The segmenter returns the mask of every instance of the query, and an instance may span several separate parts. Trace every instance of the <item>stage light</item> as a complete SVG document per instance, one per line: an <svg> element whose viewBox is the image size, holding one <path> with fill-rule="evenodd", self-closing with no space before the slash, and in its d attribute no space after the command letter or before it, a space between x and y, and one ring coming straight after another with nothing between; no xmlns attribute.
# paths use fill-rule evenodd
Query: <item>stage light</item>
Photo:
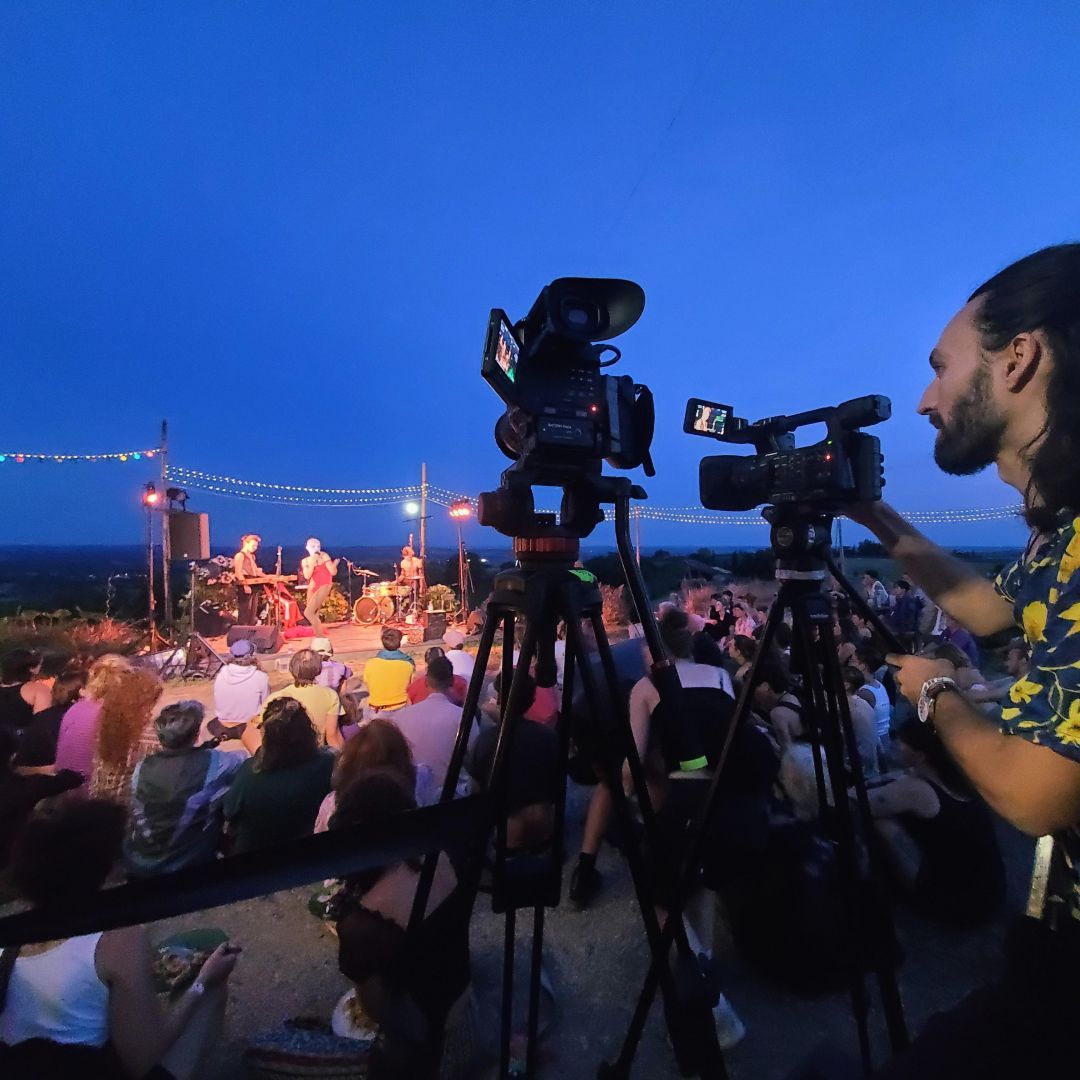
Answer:
<svg viewBox="0 0 1080 1080"><path fill-rule="evenodd" d="M414 501L409 501L404 504L405 513L410 516L416 516L419 514L420 510L419 504Z"/></svg>
<svg viewBox="0 0 1080 1080"><path fill-rule="evenodd" d="M451 518L458 521L470 518L473 512L471 503L467 500L458 500L450 504L449 510L449 514Z"/></svg>
<svg viewBox="0 0 1080 1080"><path fill-rule="evenodd" d="M157 506L161 497L157 491L154 482L146 483L142 497L142 501L145 507L151 509Z"/></svg>

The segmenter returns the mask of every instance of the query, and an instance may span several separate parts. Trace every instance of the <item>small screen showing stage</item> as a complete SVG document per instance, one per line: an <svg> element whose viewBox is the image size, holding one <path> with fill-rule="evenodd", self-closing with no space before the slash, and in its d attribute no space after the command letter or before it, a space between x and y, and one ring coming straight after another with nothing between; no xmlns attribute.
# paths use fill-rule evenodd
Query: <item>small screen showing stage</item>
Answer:
<svg viewBox="0 0 1080 1080"><path fill-rule="evenodd" d="M728 407L704 402L696 402L694 409L694 415L692 424L693 430L698 433L710 435L724 435L730 411Z"/></svg>
<svg viewBox="0 0 1080 1080"><path fill-rule="evenodd" d="M500 321L498 337L496 344L495 358L499 367L511 382L515 382L520 352L520 346L513 333L512 329L506 322Z"/></svg>

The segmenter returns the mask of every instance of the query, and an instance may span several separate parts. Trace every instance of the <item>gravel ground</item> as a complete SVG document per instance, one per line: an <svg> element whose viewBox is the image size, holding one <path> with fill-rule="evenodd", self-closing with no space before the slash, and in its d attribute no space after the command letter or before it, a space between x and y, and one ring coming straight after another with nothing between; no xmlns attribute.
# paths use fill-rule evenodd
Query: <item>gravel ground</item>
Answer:
<svg viewBox="0 0 1080 1080"><path fill-rule="evenodd" d="M589 911L577 913L566 904L548 914L544 961L559 1004L543 1053L542 1075L575 1080L594 1077L600 1060L616 1055L645 971L647 953L627 869L615 851L605 847L600 860L606 887ZM213 925L225 929L245 950L231 983L227 1035L208 1078L242 1076L241 1057L244 1037L294 1016L327 1016L348 985L336 968L336 939L305 908L311 889L302 889L164 922L153 930L162 936L183 928ZM855 1055L856 1047L850 1000L846 992L804 997L772 985L732 957L725 980L726 992L750 1031L744 1041L726 1057L735 1080L781 1080L823 1042ZM907 960L899 976L910 1028L916 1032L929 1015L958 1001L972 988L992 978L1004 920L976 932L945 931L900 908L896 917ZM503 923L480 895L473 924L472 944L482 1028L494 1038L497 1026ZM633 1074L645 1078L678 1077L659 1009L654 1007ZM1022 910L1032 844L1004 825L1000 833L1010 871L1010 909ZM570 851L575 851L588 791L572 790ZM522 974L529 952L520 919L517 957ZM885 1051L879 1011L874 1012L874 1038L880 1060Z"/></svg>

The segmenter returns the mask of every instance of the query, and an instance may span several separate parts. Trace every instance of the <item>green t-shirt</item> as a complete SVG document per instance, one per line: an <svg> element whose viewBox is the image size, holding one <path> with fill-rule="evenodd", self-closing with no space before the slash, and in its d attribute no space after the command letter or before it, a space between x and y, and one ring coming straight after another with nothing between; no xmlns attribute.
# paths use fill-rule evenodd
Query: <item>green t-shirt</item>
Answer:
<svg viewBox="0 0 1080 1080"><path fill-rule="evenodd" d="M236 831L236 851L240 852L281 843L312 834L319 807L330 790L335 755L327 750L319 750L311 759L299 765L267 772L255 771L256 757L245 761L225 796L224 815Z"/></svg>

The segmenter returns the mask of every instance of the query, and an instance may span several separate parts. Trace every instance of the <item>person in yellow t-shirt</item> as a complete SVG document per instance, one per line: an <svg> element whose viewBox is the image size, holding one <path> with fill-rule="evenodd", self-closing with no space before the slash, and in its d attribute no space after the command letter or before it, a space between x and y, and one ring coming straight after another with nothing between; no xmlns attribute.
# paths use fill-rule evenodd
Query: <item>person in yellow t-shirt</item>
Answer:
<svg viewBox="0 0 1080 1080"><path fill-rule="evenodd" d="M384 648L365 665L363 676L369 695L365 711L366 718L395 711L408 704L407 689L415 674L415 663L411 657L400 649L402 637L400 630L387 626L382 628L381 641Z"/></svg>
<svg viewBox="0 0 1080 1080"><path fill-rule="evenodd" d="M340 698L335 690L315 684L322 667L321 657L312 650L301 650L292 657L289 669L294 681L292 686L286 687L269 695L258 715L250 720L242 736L243 745L254 755L262 743L262 724L267 705L276 699L287 697L297 700L303 705L319 738L320 743L338 751L344 745L339 723L341 709Z"/></svg>

